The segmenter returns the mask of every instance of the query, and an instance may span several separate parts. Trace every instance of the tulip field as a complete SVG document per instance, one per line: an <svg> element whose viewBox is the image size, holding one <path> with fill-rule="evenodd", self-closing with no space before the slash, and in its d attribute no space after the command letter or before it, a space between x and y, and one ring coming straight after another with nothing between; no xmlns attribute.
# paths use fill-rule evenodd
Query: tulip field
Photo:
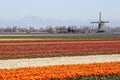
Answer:
<svg viewBox="0 0 120 80"><path fill-rule="evenodd" d="M0 41L0 67L1 65L0 70L0 80L111 80L120 80L120 39L118 38L83 38L85 39L78 38L75 39L69 38L67 39L30 39L32 40L24 39L19 39L15 40L9 39L6 40L2 39ZM56 58L60 58L60 57L64 58L65 56L65 60L59 60L58 63L63 63L63 64L51 65L43 66L37 65L35 66L10 68L3 68L10 65L2 66L3 64L1 64L5 61L7 61L14 60L12 61L22 60L17 63L13 64L16 65L21 64L23 59L27 59L29 62L29 59L44 59L51 58L49 59ZM99 59L103 62L97 62L97 60L93 62L91 61L93 61L92 57L89 59L90 63L84 63L86 64L80 63L72 63L78 61L78 59L76 58L76 60L69 64L65 64L64 65L64 61L68 58L67 57L80 57L79 59L84 60L85 58L82 59L81 57L83 56L85 57L90 56L102 56L112 55L116 55L118 56L114 58L114 60L113 62L111 57L110 59L112 60L109 62L103 60L106 58L102 59L103 58ZM31 64L38 63L36 62L32 62ZM50 61L46 62L49 63L49 62ZM68 62L70 61L69 59Z"/></svg>
<svg viewBox="0 0 120 80"><path fill-rule="evenodd" d="M111 54L119 54L120 52L120 40L19 40L15 41L0 41L0 59L8 59L25 58L31 58L44 57L48 57L65 56L74 56L91 55L99 55L104 54L102 55L106 54L104 55Z"/></svg>

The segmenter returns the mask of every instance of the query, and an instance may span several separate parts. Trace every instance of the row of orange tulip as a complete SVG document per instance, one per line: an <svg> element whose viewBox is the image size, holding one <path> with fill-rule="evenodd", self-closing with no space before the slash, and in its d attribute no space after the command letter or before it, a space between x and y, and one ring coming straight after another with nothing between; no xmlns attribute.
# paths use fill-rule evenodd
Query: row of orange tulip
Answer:
<svg viewBox="0 0 120 80"><path fill-rule="evenodd" d="M102 40L104 41L100 40L101 41L95 40L97 41L93 40L95 41L71 41L73 42L69 41L65 42L67 41L58 42L60 41L55 42L57 41L53 42L55 41L47 42L48 41L44 42L39 41L41 42L37 41L39 42L30 42L16 43L6 43L8 44L4 43L0 43L0 46L10 46L23 45L37 45L42 44L40 45L53 44L94 44L98 43L96 44L107 43L120 43L120 40L114 40L110 41L112 40L105 40L107 41Z"/></svg>
<svg viewBox="0 0 120 80"><path fill-rule="evenodd" d="M37 67L22 68L14 69L0 69L0 80L48 80L54 78L52 79L60 78L58 79L73 78L83 76L105 76L109 75L114 74L120 75L120 62L113 62L107 63L107 62L105 63L100 63L84 64L78 64L62 65L53 66Z"/></svg>

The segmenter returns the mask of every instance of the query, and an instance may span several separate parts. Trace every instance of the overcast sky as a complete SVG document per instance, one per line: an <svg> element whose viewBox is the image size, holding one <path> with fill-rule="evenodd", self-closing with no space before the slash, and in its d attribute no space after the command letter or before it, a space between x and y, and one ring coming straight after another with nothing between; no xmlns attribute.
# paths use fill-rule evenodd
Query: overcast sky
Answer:
<svg viewBox="0 0 120 80"><path fill-rule="evenodd" d="M44 19L51 19L68 20L78 20L82 21L93 20L98 20L99 12L102 12L102 19L105 20L109 20L120 21L120 0L0 0L0 19L14 20L18 20L23 18L27 16L35 16Z"/></svg>

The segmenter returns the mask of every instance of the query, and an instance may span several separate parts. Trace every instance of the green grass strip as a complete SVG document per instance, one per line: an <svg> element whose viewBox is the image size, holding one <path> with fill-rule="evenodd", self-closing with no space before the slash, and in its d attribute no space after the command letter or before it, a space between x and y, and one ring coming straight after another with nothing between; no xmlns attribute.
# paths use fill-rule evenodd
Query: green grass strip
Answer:
<svg viewBox="0 0 120 80"><path fill-rule="evenodd" d="M42 40L47 39L120 39L120 36L116 35L111 35L113 36L0 36L0 39L44 39Z"/></svg>
<svg viewBox="0 0 120 80"><path fill-rule="evenodd" d="M120 75L109 75L107 76L87 76L83 77L71 78L67 78L63 80L120 80ZM60 79L50 79L53 80L62 80Z"/></svg>

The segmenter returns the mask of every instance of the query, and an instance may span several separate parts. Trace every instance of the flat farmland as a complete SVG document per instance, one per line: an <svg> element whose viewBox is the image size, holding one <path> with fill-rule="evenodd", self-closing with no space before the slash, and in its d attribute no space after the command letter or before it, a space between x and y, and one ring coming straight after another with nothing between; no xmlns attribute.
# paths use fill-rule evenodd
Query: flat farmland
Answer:
<svg viewBox="0 0 120 80"><path fill-rule="evenodd" d="M9 36L4 36L0 37L0 79L3 80L14 80L12 79L21 80L62 80L60 79L70 80L74 79L79 80L83 80L87 78L88 80L103 79L119 79L120 77L120 49L120 40L119 35L115 36L108 36L59 36L34 36L36 37L30 36L29 37L23 36L13 36L7 37Z"/></svg>
<svg viewBox="0 0 120 80"><path fill-rule="evenodd" d="M58 39L56 40L61 39L59 40L64 39L120 39L120 34L115 34L101 33L87 34L89 33L84 34L76 33L0 33L0 40L6 39L5 40L9 39L16 40L16 39L19 40L28 40L32 39L37 40L35 39L40 40L38 39L42 40L41 39L45 40L46 39L50 40L53 39L51 40L56 39L54 40Z"/></svg>

